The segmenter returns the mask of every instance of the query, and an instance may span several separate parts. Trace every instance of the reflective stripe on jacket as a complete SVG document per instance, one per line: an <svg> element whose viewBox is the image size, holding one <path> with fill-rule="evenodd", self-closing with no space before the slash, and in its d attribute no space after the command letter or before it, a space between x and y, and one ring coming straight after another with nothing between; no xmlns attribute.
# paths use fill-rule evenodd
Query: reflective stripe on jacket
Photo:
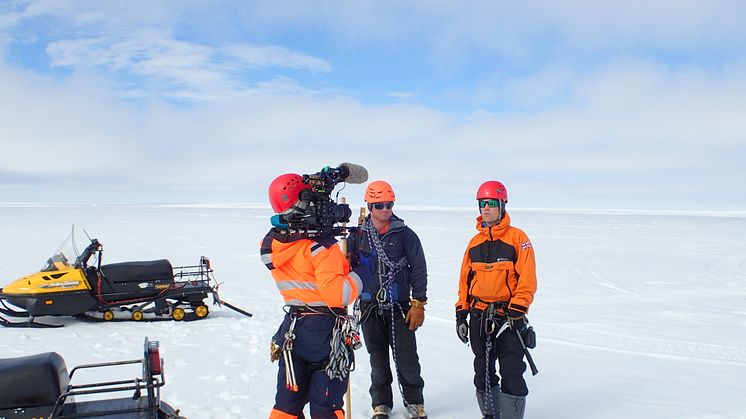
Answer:
<svg viewBox="0 0 746 419"><path fill-rule="evenodd" d="M362 281L355 272L350 272L348 263L339 246L333 238L311 239L304 239L288 242L282 242L272 238L269 233L263 240L261 246L261 258L271 273L286 304L300 306L313 306L346 307L356 300L362 289Z"/></svg>
<svg viewBox="0 0 746 419"><path fill-rule="evenodd" d="M464 255L460 273L457 310L475 307L483 310L490 302L505 302L509 309L527 313L537 288L535 257L533 248L526 234L520 229L510 226L510 217L506 212L499 224L491 226L483 224L481 215L477 218L476 228L479 232L470 240Z"/></svg>

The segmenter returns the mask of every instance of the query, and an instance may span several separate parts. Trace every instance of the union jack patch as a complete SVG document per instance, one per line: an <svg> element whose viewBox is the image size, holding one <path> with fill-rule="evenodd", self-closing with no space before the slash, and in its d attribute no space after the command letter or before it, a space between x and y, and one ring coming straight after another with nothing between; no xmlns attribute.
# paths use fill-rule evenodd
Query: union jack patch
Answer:
<svg viewBox="0 0 746 419"><path fill-rule="evenodd" d="M524 250L525 250L532 247L531 243L528 240L522 243L521 244L521 249Z"/></svg>

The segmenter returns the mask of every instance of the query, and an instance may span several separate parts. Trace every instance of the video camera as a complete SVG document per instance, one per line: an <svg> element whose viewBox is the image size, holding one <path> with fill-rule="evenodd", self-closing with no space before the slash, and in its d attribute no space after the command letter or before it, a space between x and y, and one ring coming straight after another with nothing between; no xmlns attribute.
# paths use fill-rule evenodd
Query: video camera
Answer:
<svg viewBox="0 0 746 419"><path fill-rule="evenodd" d="M293 206L294 210L287 214L278 214L278 220L273 220L273 226L295 230L301 234L316 237L345 234L342 227L335 226L339 223L349 222L352 212L347 204L340 204L331 199L331 194L338 183L362 184L368 180L368 172L364 167L349 163L343 163L334 168L327 166L316 173L302 175L302 182L310 187L301 191L298 202Z"/></svg>

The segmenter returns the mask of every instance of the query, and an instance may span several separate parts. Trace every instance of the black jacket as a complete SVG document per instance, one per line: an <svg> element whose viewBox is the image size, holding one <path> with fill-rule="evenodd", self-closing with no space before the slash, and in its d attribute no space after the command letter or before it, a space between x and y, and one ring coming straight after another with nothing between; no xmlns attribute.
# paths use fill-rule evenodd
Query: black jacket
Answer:
<svg viewBox="0 0 746 419"><path fill-rule="evenodd" d="M427 273L424 252L420 241L415 232L405 225L403 220L392 214L390 227L381 237L382 246L389 260L394 263L399 262L402 258L406 258L406 264L394 275L392 286L387 290L386 301L408 302L410 297L423 302L427 301ZM363 281L363 291L360 297L362 302L376 301L376 296L387 279L386 274L389 270L380 259L365 229L361 228L351 238L351 247L355 252L355 258L360 264L370 263L372 281ZM366 222L370 219L368 215Z"/></svg>

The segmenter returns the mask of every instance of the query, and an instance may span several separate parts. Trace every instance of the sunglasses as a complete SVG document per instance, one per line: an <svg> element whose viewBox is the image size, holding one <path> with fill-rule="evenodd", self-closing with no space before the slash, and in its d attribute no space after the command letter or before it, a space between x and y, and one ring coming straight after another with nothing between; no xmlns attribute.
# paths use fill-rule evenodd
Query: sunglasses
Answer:
<svg viewBox="0 0 746 419"><path fill-rule="evenodd" d="M484 208L489 206L490 208L494 208L499 207L500 203L500 201L495 199L487 199L483 200L478 200L479 208Z"/></svg>
<svg viewBox="0 0 746 419"><path fill-rule="evenodd" d="M388 209L392 209L394 205L394 202L389 202L387 203L375 203L371 204L373 209L379 210Z"/></svg>

